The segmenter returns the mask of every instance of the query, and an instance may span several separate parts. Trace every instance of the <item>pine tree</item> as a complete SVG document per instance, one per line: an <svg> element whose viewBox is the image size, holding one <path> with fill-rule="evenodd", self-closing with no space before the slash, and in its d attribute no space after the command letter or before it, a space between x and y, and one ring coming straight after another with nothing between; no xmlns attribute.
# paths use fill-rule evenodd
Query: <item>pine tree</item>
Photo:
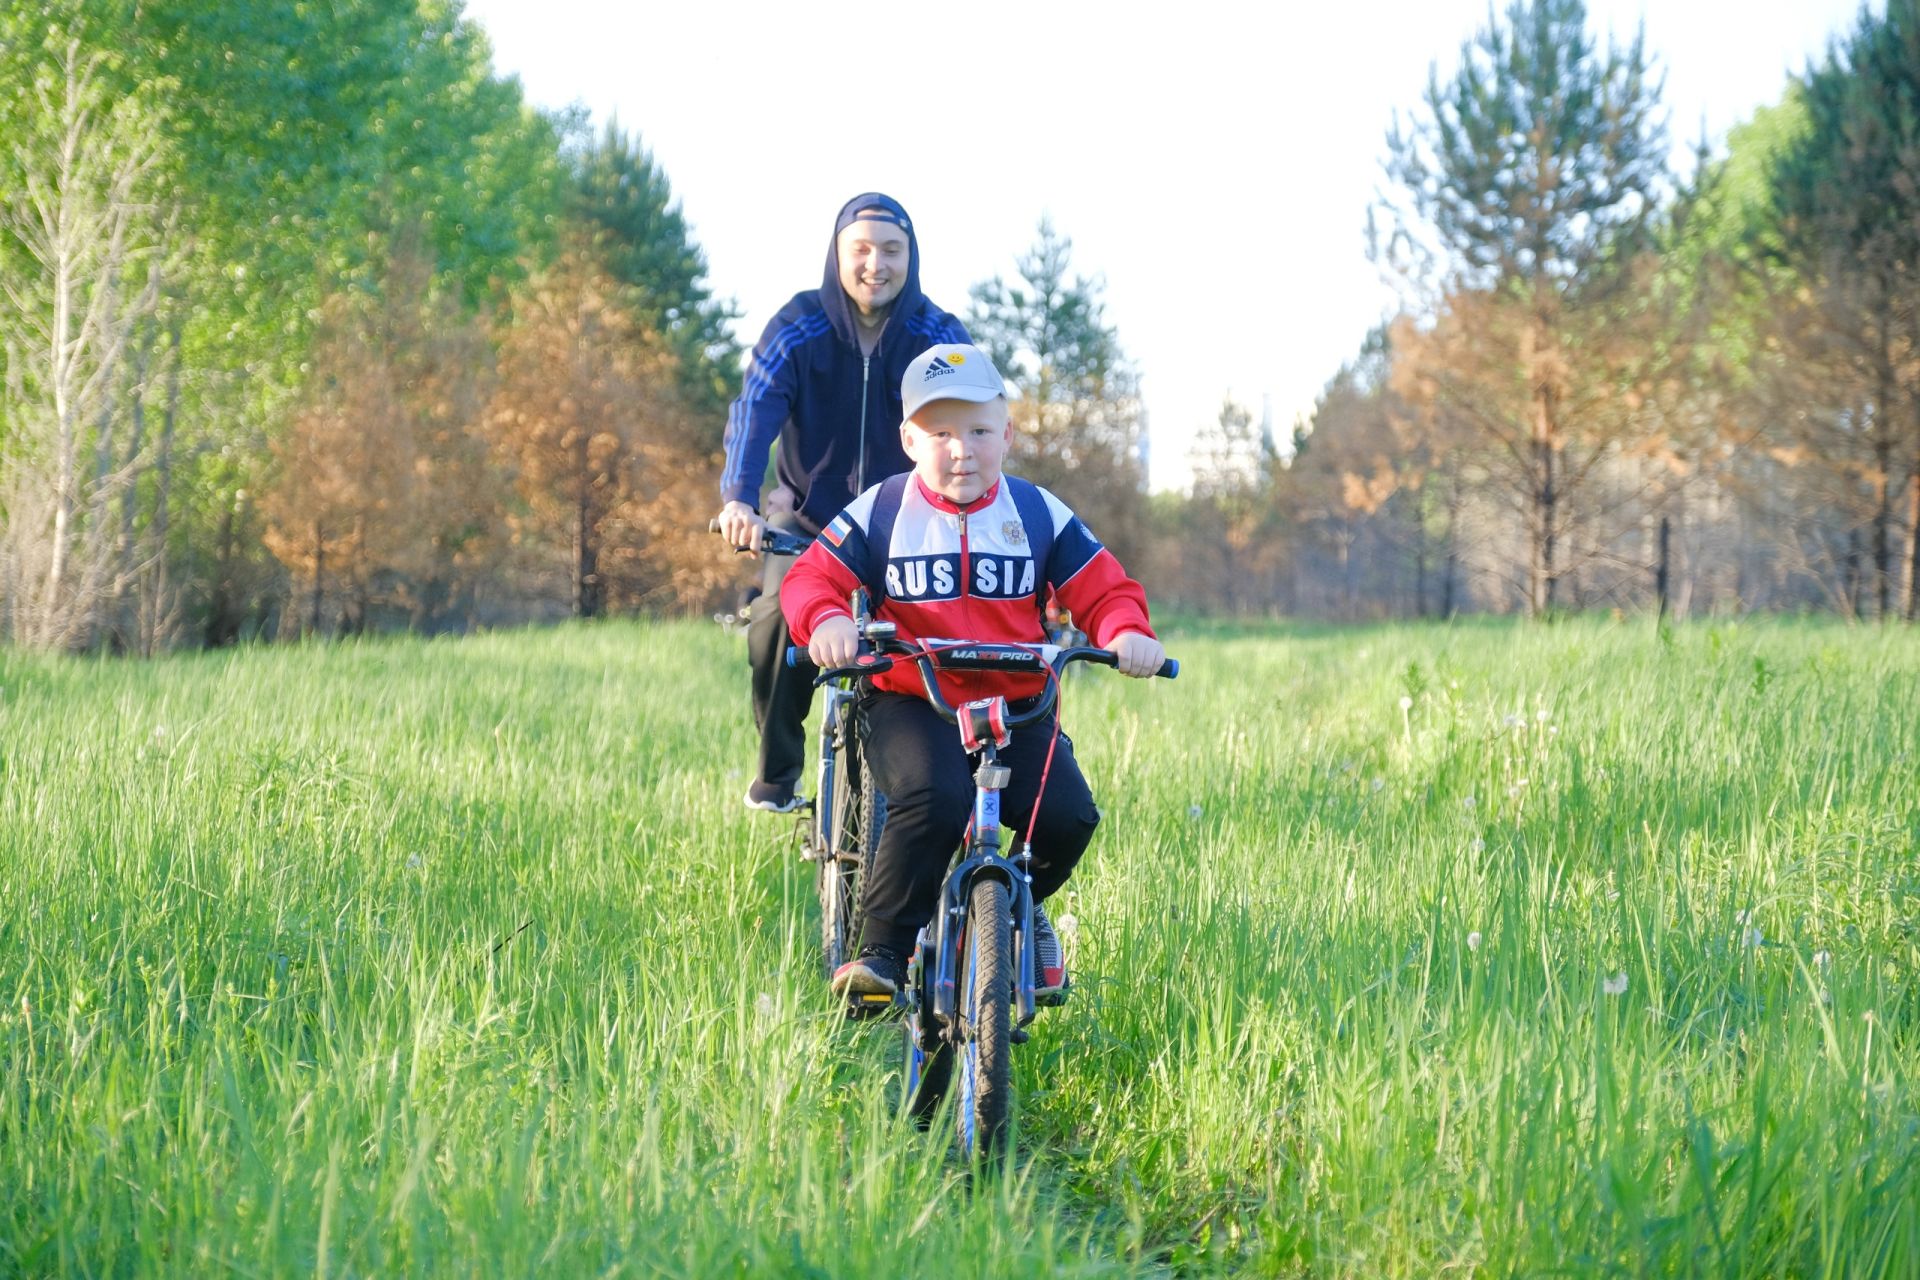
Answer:
<svg viewBox="0 0 1920 1280"><path fill-rule="evenodd" d="M594 253L610 280L626 287L625 308L641 326L665 342L677 356L678 380L693 421L709 426L716 445L727 405L738 389L739 348L728 327L733 310L713 297L706 280L707 264L673 195L668 178L645 148L611 121L597 138L573 149L572 223L586 229Z"/></svg>
<svg viewBox="0 0 1920 1280"><path fill-rule="evenodd" d="M1018 279L1011 284L999 276L972 288L968 331L1019 393L1011 406L1016 433L1011 470L1050 489L1075 508L1122 559L1139 543L1145 518L1144 431L1137 376L1121 348L1116 330L1105 321L1099 281L1070 274L1072 243L1043 218L1034 247L1017 260Z"/></svg>
<svg viewBox="0 0 1920 1280"><path fill-rule="evenodd" d="M1878 615L1886 618L1895 612L1896 565L1893 538L1898 489L1905 488L1907 548L1903 613L1912 621L1920 604L1920 374L1912 366L1920 341L1915 291L1920 284L1920 9L1910 0L1891 0L1883 17L1864 9L1858 24L1803 81L1808 126L1774 169L1774 192L1787 258L1815 286L1824 322L1819 326L1822 344L1841 349L1861 374L1861 386L1841 410L1866 446L1872 502L1871 555Z"/></svg>
<svg viewBox="0 0 1920 1280"><path fill-rule="evenodd" d="M1376 252L1447 299L1482 293L1511 313L1507 347L1489 361L1499 368L1492 380L1454 379L1457 399L1474 401L1490 432L1516 462L1508 477L1526 514L1530 550L1524 593L1531 612L1553 607L1558 582L1569 570L1570 501L1629 423L1618 410L1633 384L1650 376L1624 352L1623 329L1638 312L1635 267L1665 186L1666 133L1643 37L1601 51L1588 31L1583 0L1514 0L1503 22L1492 23L1463 48L1460 68L1449 81L1431 72L1422 118L1390 131L1388 173L1407 193L1413 218L1397 210L1394 236Z"/></svg>

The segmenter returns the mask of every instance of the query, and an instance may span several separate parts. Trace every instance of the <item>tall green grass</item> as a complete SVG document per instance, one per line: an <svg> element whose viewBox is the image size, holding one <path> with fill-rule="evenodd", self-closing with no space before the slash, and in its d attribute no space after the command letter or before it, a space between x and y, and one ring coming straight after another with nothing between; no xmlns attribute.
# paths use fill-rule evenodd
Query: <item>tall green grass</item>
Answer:
<svg viewBox="0 0 1920 1280"><path fill-rule="evenodd" d="M1012 1175L981 1181L895 1117L897 1033L839 1019L816 976L814 909L790 824L739 807L753 758L741 641L708 627L625 625L184 656L146 665L0 655L0 1274L501 1275L1539 1274L1910 1275L1920 1271L1920 727L1920 636L1811 623L1684 626L1489 623L1352 630L1176 629L1179 682L1129 682L1100 671L1068 682L1068 724L1107 817L1056 917L1070 934L1078 994L1017 1053L1021 1147Z"/></svg>

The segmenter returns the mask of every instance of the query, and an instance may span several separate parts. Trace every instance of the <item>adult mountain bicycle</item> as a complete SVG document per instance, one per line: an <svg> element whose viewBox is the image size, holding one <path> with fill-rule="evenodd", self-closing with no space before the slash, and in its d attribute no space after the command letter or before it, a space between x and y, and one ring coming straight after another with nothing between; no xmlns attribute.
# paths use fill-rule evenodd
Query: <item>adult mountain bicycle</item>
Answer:
<svg viewBox="0 0 1920 1280"><path fill-rule="evenodd" d="M930 1124L957 1077L954 1140L963 1156L991 1156L1009 1147L1013 1107L1011 1052L1036 1014L1030 839L1011 860L1001 853L1000 794L1011 780L1011 770L997 759L1015 729L1044 720L1056 705L1063 670L1078 662L1115 666L1118 658L1107 649L929 639L912 646L889 636L875 638L878 661L824 673L824 677L875 670L895 659L913 660L920 672L928 703L957 729L970 756L976 759L974 811L966 834L954 853L934 917L915 940L904 985L905 1108L918 1124ZM940 670L1046 675L1045 689L1017 713L998 695L953 706L942 696L936 675ZM1168 679L1178 675L1178 662L1168 659L1157 674Z"/></svg>
<svg viewBox="0 0 1920 1280"><path fill-rule="evenodd" d="M801 857L815 867L816 893L820 909L822 967L827 979L848 959L859 936L861 887L871 863L885 815L885 796L877 792L861 761L863 735L855 701L857 674L825 673L813 682L826 688L816 761L816 785L813 798L802 807ZM758 549L765 553L798 556L810 545L813 539L768 527L763 529ZM849 604L863 640L894 637L894 624L871 621L864 592L854 592ZM878 1011L873 1001L861 999L849 1006L849 1017ZM791 667L805 660L805 649L789 648L785 659ZM761 598L754 606L779 608L778 600ZM708 529L719 533L717 520Z"/></svg>

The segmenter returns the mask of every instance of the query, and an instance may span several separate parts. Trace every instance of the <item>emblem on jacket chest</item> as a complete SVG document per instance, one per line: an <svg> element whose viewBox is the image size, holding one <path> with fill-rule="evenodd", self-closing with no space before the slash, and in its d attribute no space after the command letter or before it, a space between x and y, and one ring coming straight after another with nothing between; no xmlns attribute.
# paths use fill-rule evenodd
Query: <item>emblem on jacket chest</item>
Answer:
<svg viewBox="0 0 1920 1280"><path fill-rule="evenodd" d="M1003 523L1002 530L1003 535L1009 544L1015 546L1025 545L1026 538L1022 524L1016 520L1008 520Z"/></svg>

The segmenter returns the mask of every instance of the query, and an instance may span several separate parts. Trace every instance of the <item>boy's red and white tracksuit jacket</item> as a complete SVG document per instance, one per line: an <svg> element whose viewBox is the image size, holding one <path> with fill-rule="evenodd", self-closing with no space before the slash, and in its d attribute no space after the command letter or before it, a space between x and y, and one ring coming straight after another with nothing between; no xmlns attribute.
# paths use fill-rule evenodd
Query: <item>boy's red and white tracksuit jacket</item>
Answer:
<svg viewBox="0 0 1920 1280"><path fill-rule="evenodd" d="M1054 524L1044 565L1035 565L1030 538L1006 478L965 508L929 490L916 475L907 479L885 548L885 596L874 601L873 617L896 623L899 638L910 643L930 638L1037 644L1046 640L1041 607L1049 587L1094 645L1105 647L1126 631L1152 636L1145 593L1072 511L1049 491L1035 488ZM857 496L796 562L780 588L780 603L796 643L804 646L822 622L834 616L850 617L849 596L864 585L875 560L869 538L879 485ZM997 694L1014 699L1041 693L1046 677L985 672L941 672L940 689L950 703ZM924 697L918 669L905 661L871 678L876 688Z"/></svg>

